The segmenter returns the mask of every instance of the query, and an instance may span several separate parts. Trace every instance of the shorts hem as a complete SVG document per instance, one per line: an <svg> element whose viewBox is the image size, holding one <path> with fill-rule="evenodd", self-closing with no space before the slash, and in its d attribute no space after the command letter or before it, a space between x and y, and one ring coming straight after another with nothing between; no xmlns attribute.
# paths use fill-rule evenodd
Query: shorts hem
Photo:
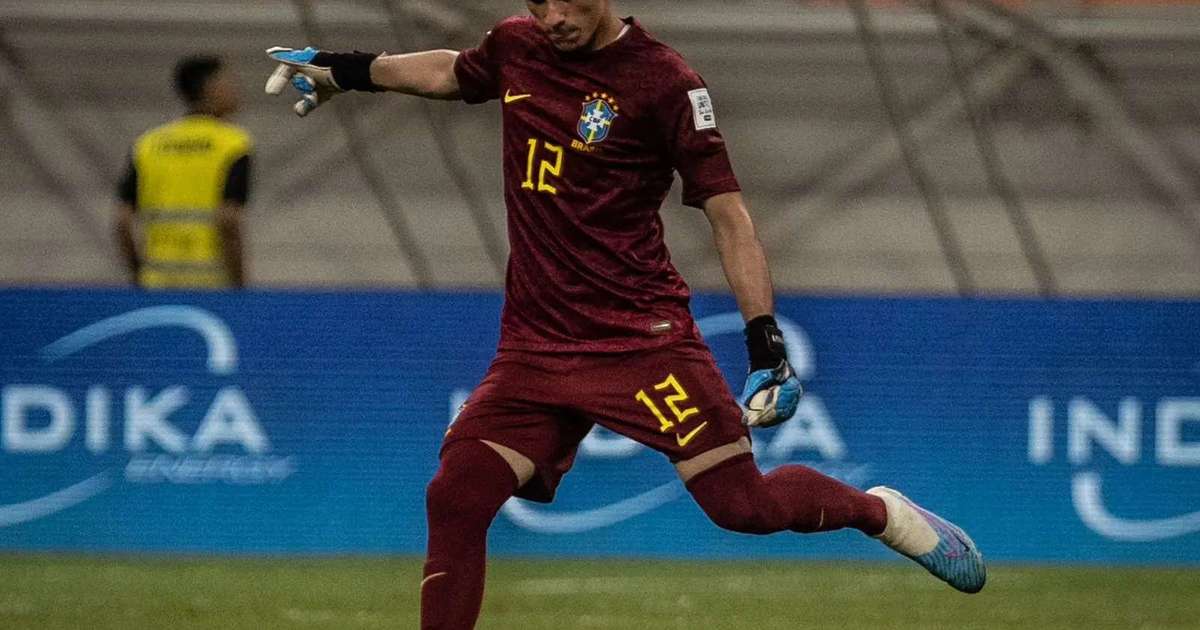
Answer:
<svg viewBox="0 0 1200 630"><path fill-rule="evenodd" d="M506 447L529 459L534 463L534 474L532 478L513 493L515 497L541 503L551 503L554 499L558 483L556 481L552 484L542 471L542 467L536 459L523 452L520 446L507 441L503 437L475 435L469 432L457 434L452 430L443 442L439 450L439 460L450 444L460 441L467 440L488 441Z"/></svg>

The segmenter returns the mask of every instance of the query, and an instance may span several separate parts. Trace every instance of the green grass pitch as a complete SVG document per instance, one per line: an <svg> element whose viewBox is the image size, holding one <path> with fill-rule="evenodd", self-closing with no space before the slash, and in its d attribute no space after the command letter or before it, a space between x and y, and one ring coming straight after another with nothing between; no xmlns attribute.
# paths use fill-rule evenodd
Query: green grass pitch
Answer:
<svg viewBox="0 0 1200 630"><path fill-rule="evenodd" d="M1200 570L993 565L987 589L975 597L957 594L913 565L893 563L586 561L496 559L492 562L480 630L559 630L576 628L725 630L870 629L1200 629ZM417 628L420 560L409 558L254 559L98 557L0 554L0 629L174 629L267 630L275 628Z"/></svg>

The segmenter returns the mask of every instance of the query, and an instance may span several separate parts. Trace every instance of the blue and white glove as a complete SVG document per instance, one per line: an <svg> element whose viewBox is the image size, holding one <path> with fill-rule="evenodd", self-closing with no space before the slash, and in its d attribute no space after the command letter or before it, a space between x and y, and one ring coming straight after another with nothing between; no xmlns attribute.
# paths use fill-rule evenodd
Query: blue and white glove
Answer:
<svg viewBox="0 0 1200 630"><path fill-rule="evenodd" d="M338 53L322 51L309 47L298 49L283 47L272 47L266 51L267 56L280 64L267 80L265 92L272 95L280 94L289 83L300 93L301 99L292 108L302 118L340 92L351 90L381 91L370 79L370 64L378 55L358 52L350 53Z"/></svg>
<svg viewBox="0 0 1200 630"><path fill-rule="evenodd" d="M750 369L739 401L743 408L743 423L750 427L770 427L790 419L796 411L803 391L799 381L787 360L786 349L782 335L773 316L765 315L750 320L745 327L746 342L750 360Z"/></svg>

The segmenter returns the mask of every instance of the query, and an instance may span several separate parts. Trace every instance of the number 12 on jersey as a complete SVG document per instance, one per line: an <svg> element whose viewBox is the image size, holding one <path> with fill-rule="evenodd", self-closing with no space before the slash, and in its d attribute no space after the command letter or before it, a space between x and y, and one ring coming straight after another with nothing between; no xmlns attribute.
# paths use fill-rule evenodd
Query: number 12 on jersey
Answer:
<svg viewBox="0 0 1200 630"><path fill-rule="evenodd" d="M553 195L557 195L558 190L555 186L547 182L547 174L556 177L561 177L564 151L560 146L532 138L528 140L529 149L527 161L527 176L520 186L527 190L535 190L534 177L535 165L539 152L539 144L544 148L543 157L537 170L537 178L536 191ZM554 155L553 163L545 157L546 153Z"/></svg>

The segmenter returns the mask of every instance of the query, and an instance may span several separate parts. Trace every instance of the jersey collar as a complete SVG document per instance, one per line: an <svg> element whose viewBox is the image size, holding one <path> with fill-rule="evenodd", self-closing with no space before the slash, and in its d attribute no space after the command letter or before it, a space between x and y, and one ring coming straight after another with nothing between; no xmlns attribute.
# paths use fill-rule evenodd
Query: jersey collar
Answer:
<svg viewBox="0 0 1200 630"><path fill-rule="evenodd" d="M632 16L621 18L624 25L620 34L616 39L600 49L565 52L554 49L557 54L564 60L577 61L585 61L597 59L611 55L627 47L637 39L643 31L639 22Z"/></svg>

